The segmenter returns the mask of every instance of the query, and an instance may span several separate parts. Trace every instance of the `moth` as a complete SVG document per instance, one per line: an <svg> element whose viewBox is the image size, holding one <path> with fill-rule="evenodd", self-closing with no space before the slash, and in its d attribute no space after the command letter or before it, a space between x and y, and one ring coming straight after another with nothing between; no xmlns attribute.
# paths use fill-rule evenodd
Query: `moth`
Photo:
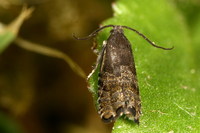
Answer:
<svg viewBox="0 0 200 133"><path fill-rule="evenodd" d="M98 112L101 118L104 122L109 123L115 121L119 116L125 115L129 119L134 121L139 125L139 118L141 114L141 103L137 78L136 70L134 60L134 56L131 48L131 44L124 34L123 29L127 29L135 32L153 46L159 48L166 50L170 50L174 47L166 48L156 45L146 37L146 36L134 29L126 26L114 25L106 25L96 30L87 37L79 38L73 35L77 40L86 40L96 36L98 32L106 28L111 27L110 35L104 43L101 51L99 52L96 65L89 77L93 74L100 64L100 69L98 81L98 104L99 102Z"/></svg>

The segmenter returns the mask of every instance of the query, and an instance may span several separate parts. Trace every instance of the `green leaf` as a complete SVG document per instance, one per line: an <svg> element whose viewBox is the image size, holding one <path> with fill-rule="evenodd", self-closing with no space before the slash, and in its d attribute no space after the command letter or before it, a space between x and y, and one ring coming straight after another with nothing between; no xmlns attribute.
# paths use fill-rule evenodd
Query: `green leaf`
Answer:
<svg viewBox="0 0 200 133"><path fill-rule="evenodd" d="M0 34L0 54L3 50L4 52L4 48L5 50L7 46L15 39L15 35L13 34L11 33L13 32L6 31L8 32L4 32L3 34Z"/></svg>
<svg viewBox="0 0 200 133"><path fill-rule="evenodd" d="M200 53L200 45L196 46L193 42L195 39L191 37L190 31L184 17L172 1L164 0L123 0L119 0L113 5L114 13L114 17L104 22L103 24L125 25L136 29L145 35L159 46L168 47L174 46L175 48L170 51L163 51L165 50L155 48L150 45L141 37L131 31L125 30L125 34L131 43L135 60L142 104L142 115L140 119L140 125L138 126L132 121L130 121L122 117L115 122L113 129L113 133L153 132L193 132L200 131L200 116L199 103L200 89L199 91L200 67L199 58L196 58L195 53ZM89 81L90 86L90 90L94 95L95 102L98 107L97 98L98 69L91 77ZM100 50L102 42L108 38L110 30L105 30L98 37ZM199 36L200 30L195 34L199 45L200 40Z"/></svg>

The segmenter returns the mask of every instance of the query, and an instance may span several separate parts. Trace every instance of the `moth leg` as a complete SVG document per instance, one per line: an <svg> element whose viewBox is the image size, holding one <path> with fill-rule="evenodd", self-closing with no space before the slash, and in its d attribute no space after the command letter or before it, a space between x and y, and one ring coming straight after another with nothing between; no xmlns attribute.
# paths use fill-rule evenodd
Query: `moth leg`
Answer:
<svg viewBox="0 0 200 133"><path fill-rule="evenodd" d="M98 54L99 52L97 48L97 40L95 39L94 38L93 45L91 48L95 54Z"/></svg>
<svg viewBox="0 0 200 133"><path fill-rule="evenodd" d="M101 50L99 54L98 52L98 55L96 63L93 70L92 71L89 75L88 74L87 80L91 77L96 70L98 66L102 60L103 54L105 50L106 45L106 41L104 41L103 44L102 50Z"/></svg>

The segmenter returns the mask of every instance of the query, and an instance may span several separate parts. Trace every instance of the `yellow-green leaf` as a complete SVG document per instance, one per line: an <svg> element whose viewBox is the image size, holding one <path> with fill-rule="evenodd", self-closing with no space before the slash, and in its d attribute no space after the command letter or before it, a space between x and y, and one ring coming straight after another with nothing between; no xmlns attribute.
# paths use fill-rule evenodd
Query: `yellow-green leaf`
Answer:
<svg viewBox="0 0 200 133"><path fill-rule="evenodd" d="M170 51L166 51L159 49L157 49L148 44L144 39L131 31L125 30L125 34L130 41L131 42L137 70L138 81L140 89L140 93L142 102L142 115L140 119L140 125L138 126L132 121L127 120L123 117L116 121L113 128L113 133L160 132L196 132L200 131L200 112L199 108L200 104L200 87L199 83L200 75L199 70L200 72L199 60L196 60L195 53L200 53L199 45L195 46L190 34L190 29L185 20L184 15L180 12L172 1L162 0L119 0L113 4L114 13L114 17L107 20L102 24L107 25L107 24L124 25L134 28L144 34L158 45L165 47L169 47L174 46L174 49ZM90 90L95 95L95 102L98 106L97 99L97 95L98 69L92 76L89 81L90 85ZM102 42L108 38L109 34L109 30L106 30L99 35L99 46L101 49ZM200 42L198 36L196 42Z"/></svg>

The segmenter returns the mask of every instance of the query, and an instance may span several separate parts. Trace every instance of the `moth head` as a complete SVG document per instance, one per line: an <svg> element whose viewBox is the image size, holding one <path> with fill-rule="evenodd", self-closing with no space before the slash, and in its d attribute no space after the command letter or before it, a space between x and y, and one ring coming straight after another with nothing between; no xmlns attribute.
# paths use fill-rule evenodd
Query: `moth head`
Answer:
<svg viewBox="0 0 200 133"><path fill-rule="evenodd" d="M117 26L119 25L115 26L114 27L110 32L112 34L120 33L124 33L123 30L122 26Z"/></svg>

